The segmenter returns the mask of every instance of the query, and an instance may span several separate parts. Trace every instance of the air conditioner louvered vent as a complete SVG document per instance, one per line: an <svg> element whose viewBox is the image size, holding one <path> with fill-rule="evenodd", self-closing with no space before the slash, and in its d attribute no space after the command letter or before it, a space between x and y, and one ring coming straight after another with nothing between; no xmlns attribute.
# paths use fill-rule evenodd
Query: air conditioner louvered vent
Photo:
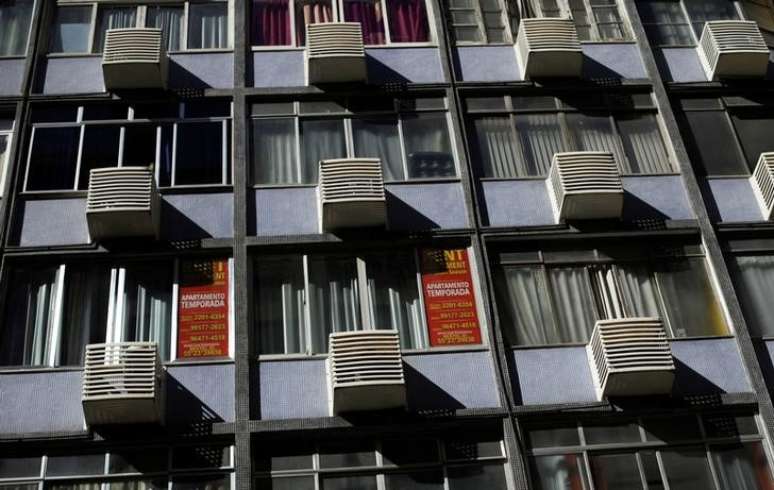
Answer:
<svg viewBox="0 0 774 490"><path fill-rule="evenodd" d="M322 231L351 227L384 226L386 222L386 202L381 164L379 159L357 158L359 159L346 159L324 160L320 162L319 183L319 193Z"/></svg>
<svg viewBox="0 0 774 490"><path fill-rule="evenodd" d="M706 21L697 50L709 80L725 77L762 77L766 75L769 59L769 50L755 21Z"/></svg>
<svg viewBox="0 0 774 490"><path fill-rule="evenodd" d="M768 221L772 219L772 213L774 210L774 152L767 152L761 154L751 179L751 183L761 208L764 219Z"/></svg>
<svg viewBox="0 0 774 490"><path fill-rule="evenodd" d="M109 29L106 34L102 65L104 82L106 90L148 88L165 88L167 81L167 57L162 42L163 38L161 29L143 28L131 28L127 29Z"/></svg>
<svg viewBox="0 0 774 490"><path fill-rule="evenodd" d="M605 396L632 396L666 394L671 393L675 368L670 346L661 319L644 317L608 320L600 320L596 324L587 348L592 371L600 399Z"/></svg>
<svg viewBox="0 0 774 490"><path fill-rule="evenodd" d="M582 51L575 26L571 19L553 18L533 18L521 20L516 43L516 51L523 78L558 77L580 77L582 66Z"/></svg>
<svg viewBox="0 0 774 490"><path fill-rule="evenodd" d="M594 219L619 218L622 212L624 191L618 167L613 154L609 152L585 152L570 152L554 154L551 168L547 181L557 221L569 219Z"/></svg>
<svg viewBox="0 0 774 490"><path fill-rule="evenodd" d="M92 239L135 236L158 236L160 211L160 197L156 187L152 169L148 167L113 167L92 169L90 175L87 203L87 221Z"/></svg>
<svg viewBox="0 0 774 490"><path fill-rule="evenodd" d="M161 422L163 418L163 367L160 360L156 344L148 342L127 342L123 343L92 344L87 345L85 358L82 389L82 402L86 423L92 425Z"/></svg>
<svg viewBox="0 0 774 490"><path fill-rule="evenodd" d="M362 410L372 410L405 407L406 402L404 377L398 332L394 330L370 330L366 331L332 333L329 338L329 354L327 364L329 387L329 398L332 414Z"/></svg>
<svg viewBox="0 0 774 490"><path fill-rule="evenodd" d="M366 80L366 71L365 54L362 31L360 23L354 22L339 22L331 23L307 24L307 41L306 58L308 83L358 82Z"/></svg>

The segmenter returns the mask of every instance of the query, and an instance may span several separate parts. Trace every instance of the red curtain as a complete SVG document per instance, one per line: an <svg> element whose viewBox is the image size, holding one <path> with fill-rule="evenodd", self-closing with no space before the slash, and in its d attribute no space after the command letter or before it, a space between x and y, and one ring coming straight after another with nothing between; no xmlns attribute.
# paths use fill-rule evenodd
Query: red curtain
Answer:
<svg viewBox="0 0 774 490"><path fill-rule="evenodd" d="M426 9L424 0L388 0L388 7L390 27L391 42L425 42L429 41L429 33Z"/></svg>
<svg viewBox="0 0 774 490"><path fill-rule="evenodd" d="M252 45L257 46L285 46L290 45L291 41L290 32L289 0L254 0L252 7Z"/></svg>

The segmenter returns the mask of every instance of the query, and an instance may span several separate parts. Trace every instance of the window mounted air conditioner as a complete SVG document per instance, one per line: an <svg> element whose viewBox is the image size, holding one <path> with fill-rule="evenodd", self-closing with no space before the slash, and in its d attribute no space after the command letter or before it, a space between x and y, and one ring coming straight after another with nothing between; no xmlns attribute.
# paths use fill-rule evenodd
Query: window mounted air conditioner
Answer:
<svg viewBox="0 0 774 490"><path fill-rule="evenodd" d="M618 167L614 155L609 152L583 151L579 152L567 152L554 154L547 182L557 222L569 219L595 219L620 218L623 206L624 191Z"/></svg>
<svg viewBox="0 0 774 490"><path fill-rule="evenodd" d="M324 160L320 162L318 189L321 231L335 230L340 228L355 227L384 226L386 222L386 202L381 163L380 159L366 158L356 158L354 159L342 159Z"/></svg>
<svg viewBox="0 0 774 490"><path fill-rule="evenodd" d="M156 343L146 342L125 342L121 343L91 344L87 345L85 358L82 389L82 405L86 422L90 425L121 424L162 422L164 402L163 385L163 368Z"/></svg>
<svg viewBox="0 0 774 490"><path fill-rule="evenodd" d="M146 28L107 29L102 63L104 83L106 90L152 88L166 88L168 67L166 51L162 45L162 29Z"/></svg>
<svg viewBox="0 0 774 490"><path fill-rule="evenodd" d="M519 27L515 48L523 79L547 77L581 77L583 55L575 26L572 19L558 18L529 18L521 20Z"/></svg>
<svg viewBox="0 0 774 490"><path fill-rule="evenodd" d="M366 64L363 37L360 23L354 22L336 22L328 23L308 24L306 34L307 47L305 52L306 56L307 81L309 84L366 81Z"/></svg>
<svg viewBox="0 0 774 490"><path fill-rule="evenodd" d="M329 408L332 415L353 411L374 410L406 407L405 382L398 334L397 330L369 330L365 331L331 333L329 340L329 354L326 365L329 393Z"/></svg>
<svg viewBox="0 0 774 490"><path fill-rule="evenodd" d="M597 321L587 348L592 374L599 399L608 396L635 396L665 394L671 393L675 368L671 350L661 319L644 317L606 320Z"/></svg>
<svg viewBox="0 0 774 490"><path fill-rule="evenodd" d="M763 214L764 220L771 221L774 208L774 152L766 152L761 154L753 174L750 178L753 189Z"/></svg>
<svg viewBox="0 0 774 490"><path fill-rule="evenodd" d="M106 238L140 236L158 236L160 219L160 197L156 187L152 167L113 167L91 169L87 201L87 220L90 236L95 240Z"/></svg>
<svg viewBox="0 0 774 490"><path fill-rule="evenodd" d="M700 42L697 48L703 66L709 80L727 77L762 77L766 75L769 59L769 50L758 27L757 23L753 21L724 20L722 21L709 21L705 23Z"/></svg>

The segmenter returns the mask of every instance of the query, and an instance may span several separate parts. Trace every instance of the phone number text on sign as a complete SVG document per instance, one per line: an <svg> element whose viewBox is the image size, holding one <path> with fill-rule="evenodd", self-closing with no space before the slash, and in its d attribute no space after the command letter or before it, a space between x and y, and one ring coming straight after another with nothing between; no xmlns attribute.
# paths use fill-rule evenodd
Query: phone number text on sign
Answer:
<svg viewBox="0 0 774 490"><path fill-rule="evenodd" d="M228 335L228 260L209 260L183 263L182 267L178 306L178 358L224 357L228 355L229 340Z"/></svg>

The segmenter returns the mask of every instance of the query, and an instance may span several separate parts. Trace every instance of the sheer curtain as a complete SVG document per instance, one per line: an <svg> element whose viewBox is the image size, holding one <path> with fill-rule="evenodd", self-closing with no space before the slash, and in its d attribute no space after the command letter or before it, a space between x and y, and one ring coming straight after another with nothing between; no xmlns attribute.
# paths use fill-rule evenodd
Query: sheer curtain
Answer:
<svg viewBox="0 0 774 490"><path fill-rule="evenodd" d="M713 447L713 458L717 473L720 490L766 490L772 488L773 483L770 475L766 455L761 443L753 442Z"/></svg>
<svg viewBox="0 0 774 490"><path fill-rule="evenodd" d="M661 310L657 294L657 289L654 278L646 265L627 264L615 266L613 270L616 276L621 301L627 317L653 317L665 319Z"/></svg>
<svg viewBox="0 0 774 490"><path fill-rule="evenodd" d="M557 114L526 114L516 116L516 128L520 144L524 154L525 175L538 176L543 176L548 174L554 153L564 151L565 147L562 136Z"/></svg>
<svg viewBox="0 0 774 490"><path fill-rule="evenodd" d="M343 120L337 119L315 120L307 119L301 121L300 127L301 137L301 146L303 154L303 165L301 171L301 183L314 183L318 181L319 164L321 160L346 157L346 149Z"/></svg>
<svg viewBox="0 0 774 490"><path fill-rule="evenodd" d="M107 323L107 309L109 298L109 270L101 265L67 265L65 275L65 294L64 298L62 331L58 356L58 365L79 365L83 362L86 344L104 342Z"/></svg>
<svg viewBox="0 0 774 490"><path fill-rule="evenodd" d="M290 0L253 0L252 7L252 45L257 46L287 46L291 44L290 9Z"/></svg>
<svg viewBox="0 0 774 490"><path fill-rule="evenodd" d="M192 3L189 5L188 28L188 49L223 49L229 46L228 34L227 9L227 4L224 2L201 4Z"/></svg>
<svg viewBox="0 0 774 490"><path fill-rule="evenodd" d="M357 288L357 275L355 259L349 258L341 258L318 256L310 256L308 260L309 278L309 298L310 316L313 322L310 326L312 335L312 353L328 352L328 335L333 332L354 331L362 329L359 298Z"/></svg>
<svg viewBox="0 0 774 490"><path fill-rule="evenodd" d="M33 2L32 0L7 0L0 3L0 56L20 56L25 54L27 45Z"/></svg>
<svg viewBox="0 0 774 490"><path fill-rule="evenodd" d="M297 46L305 46L306 26L310 24L333 22L333 13L330 0L298 0L295 2L296 8L296 13L295 22L296 26Z"/></svg>
<svg viewBox="0 0 774 490"><path fill-rule="evenodd" d="M521 177L529 175L529 171L523 157L519 142L516 138L510 116L493 116L476 119L473 123L475 129L479 159L482 167L483 176L497 178L508 178Z"/></svg>
<svg viewBox="0 0 774 490"><path fill-rule="evenodd" d="M91 26L92 6L76 6L72 7L57 7L53 30L51 37L50 51L54 53L84 53L88 52L89 46L89 38Z"/></svg>
<svg viewBox="0 0 774 490"><path fill-rule="evenodd" d="M107 30L111 29L126 28L131 28L136 26L136 19L137 9L134 7L111 7L109 8L103 8L99 10L99 14L98 27L96 33L95 48L95 52L103 52L105 40Z"/></svg>
<svg viewBox="0 0 774 490"><path fill-rule="evenodd" d="M505 283L502 289L504 296L504 328L509 341L514 345L541 345L554 343L558 341L556 329L551 313L550 303L542 270L537 267L507 267L502 271Z"/></svg>
<svg viewBox="0 0 774 490"><path fill-rule="evenodd" d="M380 158L384 175L385 181L397 181L405 179L397 122L396 118L385 118L383 119L353 119L352 124L355 156Z"/></svg>
<svg viewBox="0 0 774 490"><path fill-rule="evenodd" d="M554 309L558 322L558 342L565 343L587 342L594 327L597 317L593 303L594 297L587 270L583 267L558 267L549 269L549 280L552 292Z"/></svg>
<svg viewBox="0 0 774 490"><path fill-rule="evenodd" d="M583 151L608 151L614 154L617 162L623 162L622 153L619 139L615 135L608 115L602 114L567 114L567 121L574 143L576 149Z"/></svg>
<svg viewBox="0 0 774 490"><path fill-rule="evenodd" d="M642 174L668 173L674 172L664 145L655 114L640 114L638 115L629 115L616 117L616 121L623 144L626 158L619 163L625 173Z"/></svg>
<svg viewBox="0 0 774 490"><path fill-rule="evenodd" d="M389 18L391 42L429 42L429 32L427 16L425 4L425 0L387 0L387 7Z"/></svg>
<svg viewBox="0 0 774 490"><path fill-rule="evenodd" d="M451 149L446 113L422 113L417 115L404 116L401 121L405 148L407 155L409 178L426 178L456 176L456 171Z"/></svg>
<svg viewBox="0 0 774 490"><path fill-rule="evenodd" d="M300 174L296 149L295 119L286 118L284 119L257 119L252 121L253 127L253 181L258 184L309 183L304 181Z"/></svg>
<svg viewBox="0 0 774 490"><path fill-rule="evenodd" d="M167 51L177 51L181 49L181 39L183 27L183 8L179 7L171 7L147 6L147 27L162 28L163 44Z"/></svg>
<svg viewBox="0 0 774 490"><path fill-rule="evenodd" d="M256 324L261 344L259 351L264 354L312 353L306 338L306 323L304 309L304 288L303 263L301 255L261 261L256 268L256 289L255 296Z"/></svg>
<svg viewBox="0 0 774 490"><path fill-rule="evenodd" d="M160 263L149 266L145 265L126 269L124 291L123 341L132 341L155 342L159 345L159 354L163 360L170 360L170 354L172 291L172 277L171 264Z"/></svg>
<svg viewBox="0 0 774 490"><path fill-rule="evenodd" d="M364 44L368 45L380 45L385 43L384 16L382 11L381 0L344 0L343 4L345 20L349 22L359 22L362 28Z"/></svg>
<svg viewBox="0 0 774 490"><path fill-rule="evenodd" d="M416 272L413 256L402 254L366 257L368 287L370 298L370 313L373 327L379 329L398 329L402 349L415 349L426 348L428 344L427 334L423 327L418 291Z"/></svg>
<svg viewBox="0 0 774 490"><path fill-rule="evenodd" d="M736 256L735 261L735 273L736 284L740 291L739 297L746 315L745 319L750 327L752 337L759 337L774 336L774 302L772 298L774 294L774 256Z"/></svg>

